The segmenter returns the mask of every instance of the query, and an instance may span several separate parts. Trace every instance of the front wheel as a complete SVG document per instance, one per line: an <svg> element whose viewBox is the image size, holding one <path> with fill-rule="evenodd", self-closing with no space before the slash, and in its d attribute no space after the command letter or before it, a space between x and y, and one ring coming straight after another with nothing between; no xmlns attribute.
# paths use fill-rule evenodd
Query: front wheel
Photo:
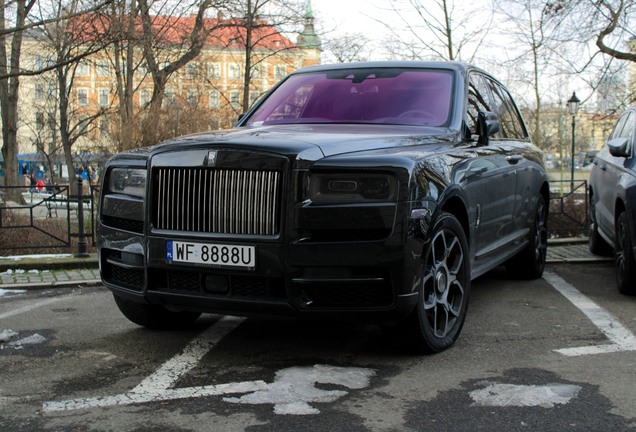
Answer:
<svg viewBox="0 0 636 432"><path fill-rule="evenodd" d="M536 209L527 247L505 263L508 274L525 279L537 279L542 276L545 266L547 255L547 227L548 209L543 196L539 195Z"/></svg>
<svg viewBox="0 0 636 432"><path fill-rule="evenodd" d="M615 261L617 284L619 292L626 295L636 295L636 262L634 258L631 233L626 212L622 211L617 220L616 229L615 256Z"/></svg>
<svg viewBox="0 0 636 432"><path fill-rule="evenodd" d="M171 311L160 305L145 304L136 302L114 295L115 302L124 316L134 323L148 328L168 330L169 329L182 329L193 323L202 314L197 312L185 311L176 312Z"/></svg>
<svg viewBox="0 0 636 432"><path fill-rule="evenodd" d="M438 353L452 346L459 336L466 317L470 287L470 276L467 240L461 224L452 214L442 213L434 226L433 233L422 260L422 274L418 289L418 302L415 309L391 330L404 343L409 350L422 353Z"/></svg>

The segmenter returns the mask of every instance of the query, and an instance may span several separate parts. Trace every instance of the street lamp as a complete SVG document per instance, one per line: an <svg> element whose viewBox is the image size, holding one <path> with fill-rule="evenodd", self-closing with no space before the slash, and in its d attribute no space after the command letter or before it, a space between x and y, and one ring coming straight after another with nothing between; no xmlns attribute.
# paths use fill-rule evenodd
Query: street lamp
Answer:
<svg viewBox="0 0 636 432"><path fill-rule="evenodd" d="M568 109L572 117L572 150L571 155L572 159L571 172L571 192L574 188L574 179L575 149L575 117L578 111L580 102L574 91L572 97L567 101Z"/></svg>

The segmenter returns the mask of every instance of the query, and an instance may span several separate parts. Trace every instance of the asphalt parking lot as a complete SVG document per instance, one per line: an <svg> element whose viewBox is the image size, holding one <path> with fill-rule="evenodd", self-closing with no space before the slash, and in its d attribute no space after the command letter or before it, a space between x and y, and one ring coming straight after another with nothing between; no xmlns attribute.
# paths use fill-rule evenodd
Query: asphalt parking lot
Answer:
<svg viewBox="0 0 636 432"><path fill-rule="evenodd" d="M0 430L5 431L166 431L269 431L328 430L332 431L507 430L636 430L636 392L634 388L636 356L636 298L621 296L615 288L613 268L610 262L549 264L544 278L534 281L510 280L504 270L496 269L473 282L469 312L464 330L454 348L433 356L413 356L397 347L377 326L343 323L273 321L204 315L190 331L151 331L131 324L117 310L108 291L100 286L30 291L4 291L0 301L0 332L7 336L0 349Z"/></svg>

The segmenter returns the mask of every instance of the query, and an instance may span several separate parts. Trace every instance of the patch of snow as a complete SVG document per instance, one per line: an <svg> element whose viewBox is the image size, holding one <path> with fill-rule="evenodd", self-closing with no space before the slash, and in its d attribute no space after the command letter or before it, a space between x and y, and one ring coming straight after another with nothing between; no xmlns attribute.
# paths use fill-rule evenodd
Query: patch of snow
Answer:
<svg viewBox="0 0 636 432"><path fill-rule="evenodd" d="M552 408L556 404L567 404L572 398L576 397L581 389L581 386L562 384L551 384L543 386L529 385L530 386L507 384L499 384L495 383L482 389L471 392L470 395L474 402L471 406L495 406L504 407L509 406L526 407L539 406L545 408Z"/></svg>
<svg viewBox="0 0 636 432"><path fill-rule="evenodd" d="M18 333L13 331L10 329L6 330L3 330L0 334L0 342L5 342L9 340L12 337L18 334Z"/></svg>
<svg viewBox="0 0 636 432"><path fill-rule="evenodd" d="M315 387L315 383L340 385L352 389L360 389L368 386L371 378L375 373L373 369L338 367L324 365L316 365L312 367L293 367L281 370L276 373L275 381L264 389L238 398L224 398L225 402L245 404L274 404L274 413L285 415L302 415L319 414L319 410L309 405L309 401L321 403L332 402L348 394L348 391L336 390L323 390Z"/></svg>
<svg viewBox="0 0 636 432"><path fill-rule="evenodd" d="M23 255L17 256L1 257L0 255L0 260L6 259L7 260L15 260L15 261L23 259L34 258L63 258L72 257L75 255L71 254L43 254L39 255Z"/></svg>
<svg viewBox="0 0 636 432"><path fill-rule="evenodd" d="M27 291L25 290L8 290L0 289L0 297L2 297L4 295L14 293L24 293Z"/></svg>
<svg viewBox="0 0 636 432"><path fill-rule="evenodd" d="M47 340L45 337L38 334L33 335L13 342L8 343L7 346L21 347L24 345L38 344L43 342Z"/></svg>

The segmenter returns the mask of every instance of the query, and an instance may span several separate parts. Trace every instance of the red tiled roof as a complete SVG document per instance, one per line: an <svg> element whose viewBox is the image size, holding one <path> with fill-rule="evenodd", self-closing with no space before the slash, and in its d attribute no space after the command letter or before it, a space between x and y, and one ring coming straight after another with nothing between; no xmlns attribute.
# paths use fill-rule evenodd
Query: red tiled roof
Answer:
<svg viewBox="0 0 636 432"><path fill-rule="evenodd" d="M228 48L244 49L247 32L242 20L231 18L219 20L215 18L204 18L204 27L210 34L205 44L206 47ZM153 30L156 36L156 43L180 45L188 40L195 25L196 16L189 16L175 17L155 16L151 17ZM252 44L254 49L265 49L280 50L299 49L292 42L281 34L273 27L262 21L257 21L252 31ZM80 17L75 23L74 34L80 34L85 33L91 39L97 34L105 32L109 25L107 16L94 14L90 18ZM142 30L141 22L137 19L137 28L140 34Z"/></svg>

